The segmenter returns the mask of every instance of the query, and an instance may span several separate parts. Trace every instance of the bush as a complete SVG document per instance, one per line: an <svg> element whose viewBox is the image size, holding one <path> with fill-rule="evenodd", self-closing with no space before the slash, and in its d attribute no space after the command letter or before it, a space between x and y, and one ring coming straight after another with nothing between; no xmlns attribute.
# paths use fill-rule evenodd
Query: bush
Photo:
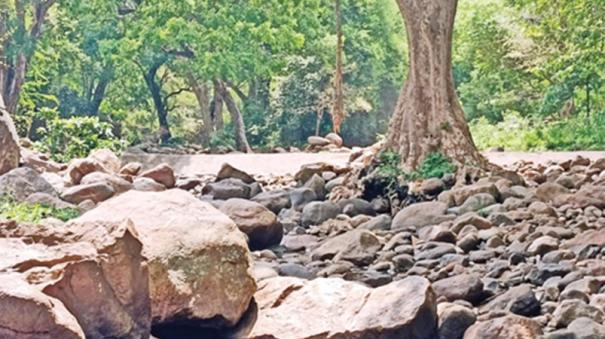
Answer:
<svg viewBox="0 0 605 339"><path fill-rule="evenodd" d="M42 219L52 217L63 221L67 221L77 217L81 214L77 209L67 208L61 209L51 206L43 204L37 204L19 203L8 197L0 197L0 219L14 220L18 222L22 222L39 223Z"/></svg>
<svg viewBox="0 0 605 339"><path fill-rule="evenodd" d="M111 123L102 122L96 117L73 117L68 119L56 118L48 122L48 126L40 130L42 137L35 145L38 150L49 154L54 160L62 162L67 162L71 159L85 157L92 151L99 148L107 148L115 151L119 151L124 147L125 143L114 136Z"/></svg>
<svg viewBox="0 0 605 339"><path fill-rule="evenodd" d="M430 153L416 171L410 174L409 177L414 178L421 178L425 179L432 178L439 178L443 177L446 173L456 173L456 166L452 164L451 160L440 153Z"/></svg>

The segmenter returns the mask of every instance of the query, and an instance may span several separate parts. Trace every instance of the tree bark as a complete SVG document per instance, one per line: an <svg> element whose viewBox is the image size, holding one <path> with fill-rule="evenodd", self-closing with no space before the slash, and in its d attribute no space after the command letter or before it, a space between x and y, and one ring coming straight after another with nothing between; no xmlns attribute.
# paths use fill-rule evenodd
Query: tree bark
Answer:
<svg viewBox="0 0 605 339"><path fill-rule="evenodd" d="M454 87L451 58L452 36L457 4L457 0L396 0L404 19L407 32L410 65L408 77L400 95L394 114L391 120L385 148L396 151L401 155L403 169L414 170L430 153L439 152L448 157L459 167L470 166L486 169L489 165L486 159L478 152L470 134L465 118Z"/></svg>
<svg viewBox="0 0 605 339"><path fill-rule="evenodd" d="M160 66L156 64L149 69L144 75L144 78L149 90L152 97L157 114L160 127L159 133L161 142L165 143L169 141L171 137L171 134L167 118L168 112L163 99L160 86L156 80L156 73Z"/></svg>
<svg viewBox="0 0 605 339"><path fill-rule="evenodd" d="M223 111L223 99L218 88L217 82L215 80L214 85L214 95L210 107L212 122L215 130L217 131L222 130L224 126Z"/></svg>
<svg viewBox="0 0 605 339"><path fill-rule="evenodd" d="M336 25L337 40L336 55L336 68L334 78L334 100L331 114L333 125L333 131L338 134L340 134L341 126L345 114L344 110L343 67L343 41L342 24L341 5L340 0L336 0L335 3Z"/></svg>
<svg viewBox="0 0 605 339"><path fill-rule="evenodd" d="M204 82L199 82L190 72L187 76L190 85L197 99L200 112L200 117L202 124L197 134L198 138L198 142L204 145L209 144L213 126L210 108L209 90L207 84Z"/></svg>
<svg viewBox="0 0 605 339"><path fill-rule="evenodd" d="M252 152L247 140L244 121L241 113L238 107L229 91L223 81L215 80L215 85L224 101L231 116L232 121L234 125L235 129L236 148L240 151L248 153Z"/></svg>
<svg viewBox="0 0 605 339"><path fill-rule="evenodd" d="M113 69L110 67L105 68L100 76L99 80L93 91L89 101L89 112L88 112L90 116L98 116L100 106L105 97L105 93L110 82L113 76Z"/></svg>

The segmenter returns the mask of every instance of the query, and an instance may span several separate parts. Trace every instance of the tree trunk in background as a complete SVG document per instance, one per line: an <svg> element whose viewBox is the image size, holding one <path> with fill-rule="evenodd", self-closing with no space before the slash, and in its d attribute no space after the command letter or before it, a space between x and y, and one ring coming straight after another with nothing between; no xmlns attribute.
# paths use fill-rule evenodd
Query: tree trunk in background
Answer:
<svg viewBox="0 0 605 339"><path fill-rule="evenodd" d="M222 130L224 128L223 109L223 99L218 88L218 82L214 81L214 96L210 108L211 115L213 126L216 131Z"/></svg>
<svg viewBox="0 0 605 339"><path fill-rule="evenodd" d="M240 151L248 153L252 152L247 140L244 121L241 113L238 107L231 94L224 83L219 80L215 80L215 85L224 101L231 116L231 119L234 125L235 130L236 148Z"/></svg>
<svg viewBox="0 0 605 339"><path fill-rule="evenodd" d="M457 0L397 0L405 22L408 40L410 65L408 77L401 93L393 116L391 120L385 148L395 150L401 155L403 168L407 170L415 169L431 152L439 152L452 159L457 166L473 166L485 168L489 165L486 159L478 152L470 134L465 118L454 87L451 58L452 36L457 4Z"/></svg>
<svg viewBox="0 0 605 339"><path fill-rule="evenodd" d="M101 104L104 99L106 90L113 76L113 71L111 67L107 67L102 73L100 77L99 81L94 90L90 99L89 104L89 114L92 116L98 116L99 110Z"/></svg>
<svg viewBox="0 0 605 339"><path fill-rule="evenodd" d="M167 116L168 112L161 94L161 89L159 85L156 80L156 75L158 68L159 70L160 65L153 65L144 76L147 85L153 100L156 110L160 127L159 133L161 142L165 143L169 141L171 137Z"/></svg>
<svg viewBox="0 0 605 339"><path fill-rule="evenodd" d="M340 134L341 125L344 118L344 106L343 73L343 44L342 21L340 0L336 0L335 4L336 24L337 41L336 54L336 68L334 78L334 99L332 111L333 131L338 134Z"/></svg>
<svg viewBox="0 0 605 339"><path fill-rule="evenodd" d="M210 141L211 134L213 129L213 126L210 108L209 90L207 84L204 82L199 82L192 74L188 74L188 80L191 87L195 95L198 102L200 113L200 117L202 124L197 134L198 142L203 145L207 145Z"/></svg>

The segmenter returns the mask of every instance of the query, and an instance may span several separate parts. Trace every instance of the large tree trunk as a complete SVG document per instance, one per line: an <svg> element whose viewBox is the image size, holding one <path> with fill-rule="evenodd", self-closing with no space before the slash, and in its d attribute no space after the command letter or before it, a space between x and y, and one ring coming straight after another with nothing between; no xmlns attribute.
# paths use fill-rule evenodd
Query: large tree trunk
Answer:
<svg viewBox="0 0 605 339"><path fill-rule="evenodd" d="M410 64L408 78L401 93L389 127L389 131L385 148L395 150L401 155L404 169L413 170L432 152L439 152L450 158L459 166L476 166L482 168L488 167L488 163L475 147L454 87L451 58L452 36L457 4L457 0L397 0L405 22L408 40Z"/></svg>
<svg viewBox="0 0 605 339"><path fill-rule="evenodd" d="M218 131L223 129L224 125L223 112L223 99L218 88L218 82L214 81L214 94L213 99L210 106L211 117L214 128L214 130Z"/></svg>
<svg viewBox="0 0 605 339"><path fill-rule="evenodd" d="M188 74L187 77L190 85L197 99L200 112L201 125L197 134L198 142L204 145L209 144L213 126L210 108L209 90L206 82L200 82L195 78L193 74Z"/></svg>
<svg viewBox="0 0 605 339"><path fill-rule="evenodd" d="M336 55L336 68L334 78L334 94L332 112L331 111L333 126L333 131L338 134L340 134L341 125L344 118L344 111L343 66L343 48L344 50L343 41L342 24L341 5L340 0L336 0L335 3L336 25L337 40Z"/></svg>
<svg viewBox="0 0 605 339"><path fill-rule="evenodd" d="M229 91L223 81L217 80L215 82L215 88L217 88L226 105L231 117L235 130L236 148L240 151L248 153L252 152L252 151L248 143L245 130L245 126L242 115L237 105Z"/></svg>
<svg viewBox="0 0 605 339"><path fill-rule="evenodd" d="M171 134L167 118L168 112L164 100L163 100L160 86L156 80L156 75L159 65L153 65L144 75L145 81L152 97L157 114L160 128L160 139L163 144L169 141L171 137Z"/></svg>
<svg viewBox="0 0 605 339"><path fill-rule="evenodd" d="M100 76L99 80L93 91L91 96L89 100L89 115L94 116L98 116L99 110L102 103L105 97L105 93L110 82L113 76L113 69L110 67L106 67Z"/></svg>

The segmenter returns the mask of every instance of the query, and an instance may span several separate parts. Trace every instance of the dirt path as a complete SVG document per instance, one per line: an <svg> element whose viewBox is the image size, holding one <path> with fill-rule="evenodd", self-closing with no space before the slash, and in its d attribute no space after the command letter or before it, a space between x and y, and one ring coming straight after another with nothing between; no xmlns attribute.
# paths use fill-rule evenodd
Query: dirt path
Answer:
<svg viewBox="0 0 605 339"><path fill-rule="evenodd" d="M228 163L234 166L252 174L272 174L277 175L294 174L302 165L317 162L325 162L341 166L345 166L349 158L349 153L295 153L273 154L235 154L213 155L171 155L126 153L122 158L124 162L137 161L142 163L147 167L151 167L161 163L169 163L180 174L188 175L201 174L216 174L223 163ZM520 160L529 160L538 163L546 163L550 160L561 161L581 155L593 159L605 157L605 151L597 152L538 152L534 153L516 152L484 153L490 161L501 166L508 165Z"/></svg>

